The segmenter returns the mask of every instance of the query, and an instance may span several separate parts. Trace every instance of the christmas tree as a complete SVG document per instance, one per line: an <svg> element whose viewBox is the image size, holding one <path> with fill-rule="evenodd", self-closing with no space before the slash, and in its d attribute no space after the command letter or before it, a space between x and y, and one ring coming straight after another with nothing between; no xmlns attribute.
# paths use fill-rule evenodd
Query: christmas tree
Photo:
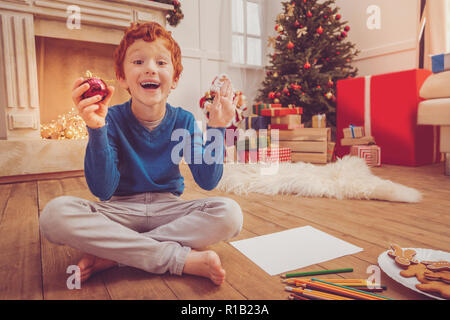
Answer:
<svg viewBox="0 0 450 320"><path fill-rule="evenodd" d="M280 103L284 106L293 105L303 107L303 122L309 123L313 115L323 113L327 115L328 125L335 127L336 117L336 84L337 80L356 76L358 70L351 65L353 58L360 52L355 49L355 45L346 40L350 28L339 13L334 0L325 1L311 0L294 0L282 2L285 11L277 16L275 28L279 36L269 38L269 46L274 47L274 53L269 55L270 62L266 69L266 76L257 100L266 103Z"/></svg>

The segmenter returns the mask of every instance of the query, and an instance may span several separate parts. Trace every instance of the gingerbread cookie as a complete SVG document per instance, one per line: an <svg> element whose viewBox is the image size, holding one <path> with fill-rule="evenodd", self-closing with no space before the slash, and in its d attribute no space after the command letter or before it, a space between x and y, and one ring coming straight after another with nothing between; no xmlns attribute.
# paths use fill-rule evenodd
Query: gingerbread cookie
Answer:
<svg viewBox="0 0 450 320"><path fill-rule="evenodd" d="M427 270L427 266L421 263L416 263L418 264L411 264L407 269L400 272L400 275L407 278L413 277L415 276L419 282L424 283L428 283L429 281L425 278L424 274Z"/></svg>
<svg viewBox="0 0 450 320"><path fill-rule="evenodd" d="M436 293L440 294L443 298L448 299L450 299L450 285L440 281L431 281L427 283L417 284L416 287L420 290L429 293Z"/></svg>
<svg viewBox="0 0 450 320"><path fill-rule="evenodd" d="M450 271L450 262L446 261L421 261L421 263L425 264L430 271Z"/></svg>
<svg viewBox="0 0 450 320"><path fill-rule="evenodd" d="M432 281L442 281L448 284L450 284L450 271L442 271L434 272L427 270L424 274L425 278Z"/></svg>
<svg viewBox="0 0 450 320"><path fill-rule="evenodd" d="M397 265L401 267L402 268L406 269L412 264L418 264L418 261L413 258L416 254L415 250L409 249L403 249L399 246L395 244L393 244L390 246L392 250L388 251L388 255L394 259Z"/></svg>

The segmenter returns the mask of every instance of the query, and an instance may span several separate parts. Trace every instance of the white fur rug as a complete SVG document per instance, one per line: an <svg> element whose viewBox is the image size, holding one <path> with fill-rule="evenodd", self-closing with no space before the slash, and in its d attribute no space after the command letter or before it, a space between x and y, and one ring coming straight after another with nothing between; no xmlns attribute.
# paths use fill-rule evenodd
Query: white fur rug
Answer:
<svg viewBox="0 0 450 320"><path fill-rule="evenodd" d="M270 195L281 194L291 194L306 197L324 197L340 199L371 199L401 202L419 202L422 197L420 192L415 189L374 176L364 160L357 157L346 156L336 162L321 166L301 162L295 163L261 164L225 164L223 176L217 188L222 191L238 194L259 193Z"/></svg>

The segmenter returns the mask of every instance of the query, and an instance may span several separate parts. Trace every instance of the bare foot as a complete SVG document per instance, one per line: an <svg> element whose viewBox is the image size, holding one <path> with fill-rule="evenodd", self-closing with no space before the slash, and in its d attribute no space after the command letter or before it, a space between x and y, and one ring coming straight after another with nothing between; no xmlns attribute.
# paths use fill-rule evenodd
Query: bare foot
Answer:
<svg viewBox="0 0 450 320"><path fill-rule="evenodd" d="M216 285L220 285L224 282L225 278L225 271L222 267L220 259L216 252L210 250L206 251L200 251L192 250L188 255L184 266L183 273L201 276L208 278Z"/></svg>
<svg viewBox="0 0 450 320"><path fill-rule="evenodd" d="M78 266L80 269L80 277L81 283L85 281L91 276L95 273L111 268L117 265L117 262L101 258L88 254L84 254L80 261L78 262Z"/></svg>

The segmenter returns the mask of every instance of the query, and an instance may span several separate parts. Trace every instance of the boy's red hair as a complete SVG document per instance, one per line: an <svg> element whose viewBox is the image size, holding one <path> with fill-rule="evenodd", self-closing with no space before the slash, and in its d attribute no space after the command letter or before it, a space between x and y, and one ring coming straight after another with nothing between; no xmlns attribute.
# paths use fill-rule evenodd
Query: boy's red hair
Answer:
<svg viewBox="0 0 450 320"><path fill-rule="evenodd" d="M125 33L121 41L114 54L116 77L124 79L125 77L123 65L127 49L137 40L142 39L149 42L155 41L157 39L165 40L166 46L171 53L172 62L174 69L174 80L178 80L183 69L181 61L181 50L176 41L172 38L171 33L159 24L155 22L150 22L146 23L132 23Z"/></svg>

